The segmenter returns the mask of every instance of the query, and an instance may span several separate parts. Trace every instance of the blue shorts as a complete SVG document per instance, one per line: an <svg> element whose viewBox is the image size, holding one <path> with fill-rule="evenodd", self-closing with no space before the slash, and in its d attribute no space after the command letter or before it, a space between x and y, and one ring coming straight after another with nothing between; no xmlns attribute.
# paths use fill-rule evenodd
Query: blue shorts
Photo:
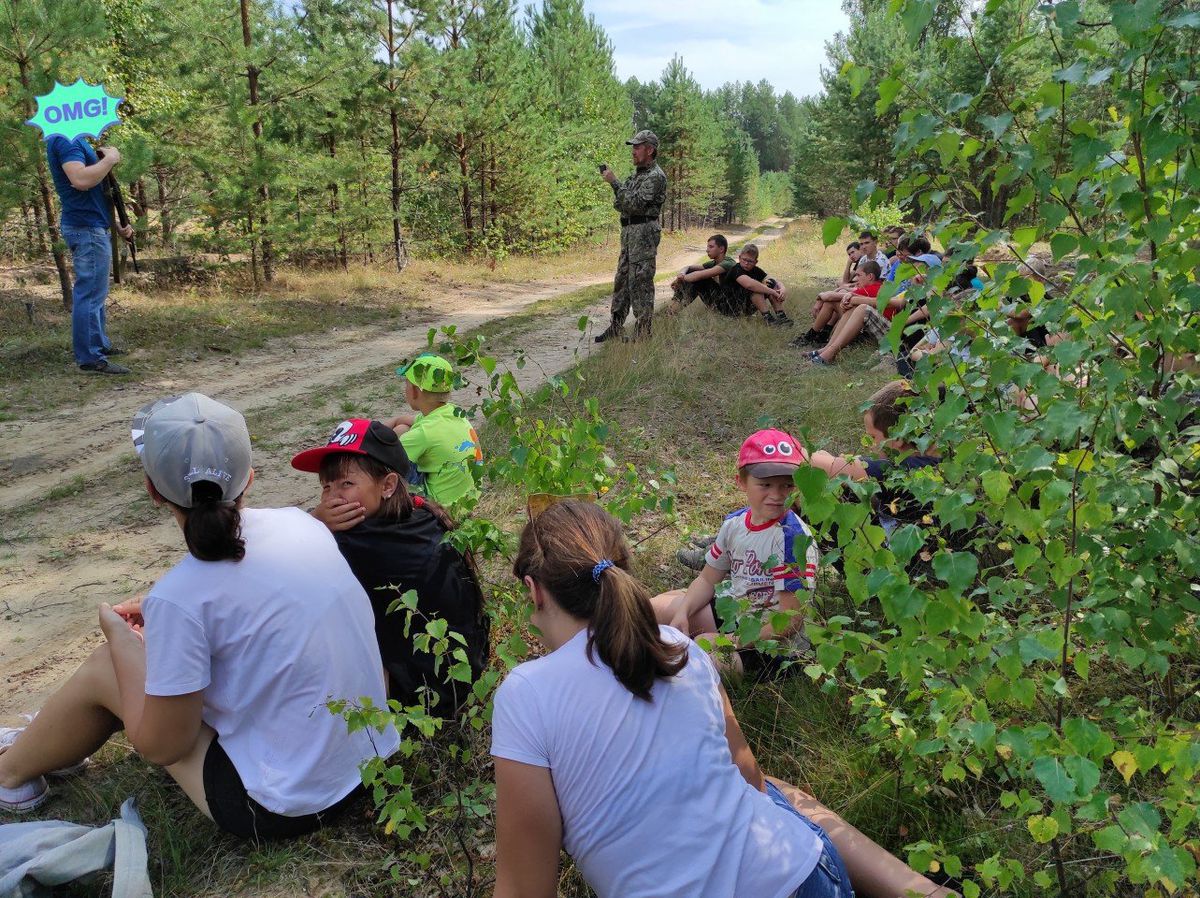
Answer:
<svg viewBox="0 0 1200 898"><path fill-rule="evenodd" d="M766 785L767 795L779 806L795 815L817 835L824 848L816 866L808 877L792 894L791 898L853 898L854 894L847 869L831 840L820 826L799 812L776 786L768 781Z"/></svg>

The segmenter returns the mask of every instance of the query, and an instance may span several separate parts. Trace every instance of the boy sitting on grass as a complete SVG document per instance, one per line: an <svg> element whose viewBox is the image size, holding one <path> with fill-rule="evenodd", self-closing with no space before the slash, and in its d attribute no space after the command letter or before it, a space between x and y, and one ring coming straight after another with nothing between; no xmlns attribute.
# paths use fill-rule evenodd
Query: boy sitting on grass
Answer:
<svg viewBox="0 0 1200 898"><path fill-rule="evenodd" d="M792 475L805 462L800 444L786 432L770 429L753 433L740 448L736 482L747 498L748 505L727 516L707 554L705 567L686 590L669 591L653 598L658 623L669 625L694 638L703 636L713 642L723 622L716 608L716 588L728 579L730 595L735 599L749 599L752 611L802 611L798 591L814 589L818 555L810 530L787 503L793 491ZM782 662L752 647L741 647L734 653L730 667L736 672L771 673ZM797 612L783 632L776 632L768 625L763 626L759 638L791 641L794 648L801 648L803 617ZM801 537L809 539L804 559L795 558L796 542Z"/></svg>
<svg viewBox="0 0 1200 898"><path fill-rule="evenodd" d="M811 453L805 462L824 471L831 477L843 475L855 481L878 480L883 484L875 497L875 508L879 524L890 537L902 521L910 518L915 501L906 493L889 488L883 483L894 462L885 455L883 449L899 455L898 465L908 471L939 464L940 456L921 453L913 443L889 436L891 430L898 422L908 399L916 396L907 381L897 380L886 384L872 395L863 417L863 427L880 456L864 459L852 456L835 455L823 450Z"/></svg>
<svg viewBox="0 0 1200 898"><path fill-rule="evenodd" d="M790 327L794 323L783 309L786 293L784 285L758 267L759 249L754 243L746 245L739 253L737 266L731 268L722 275L720 282L741 314L750 314L757 309L764 321L769 325Z"/></svg>
<svg viewBox="0 0 1200 898"><path fill-rule="evenodd" d="M855 276L855 283L852 289L820 294L812 327L804 334L792 341L790 345L797 347L810 346L823 346L832 341L837 329L835 325L857 306L874 307L874 303L882 286L880 265L872 260L863 260L858 265Z"/></svg>
<svg viewBox="0 0 1200 898"><path fill-rule="evenodd" d="M417 414L402 414L384 422L400 435L400 441L411 463L408 481L417 491L445 507L464 500L475 501L479 496L479 490L472 475L472 466L482 461L479 439L469 420L449 399L455 376L454 368L449 361L433 353L421 353L410 365L399 367L395 373L405 379L405 400Z"/></svg>
<svg viewBox="0 0 1200 898"><path fill-rule="evenodd" d="M672 303L667 310L667 314L675 314L698 297L709 307L726 314L737 314L726 308L727 303L721 302L725 292L721 289L720 278L737 264L734 260L727 258L728 242L724 235L714 234L708 240L706 246L708 261L701 265L689 265L670 283L673 292Z"/></svg>

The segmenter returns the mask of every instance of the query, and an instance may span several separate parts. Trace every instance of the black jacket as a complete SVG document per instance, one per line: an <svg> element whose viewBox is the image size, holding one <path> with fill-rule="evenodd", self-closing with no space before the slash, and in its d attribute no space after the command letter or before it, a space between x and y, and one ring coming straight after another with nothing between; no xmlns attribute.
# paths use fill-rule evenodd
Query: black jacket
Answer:
<svg viewBox="0 0 1200 898"><path fill-rule="evenodd" d="M414 508L409 518L401 521L367 520L352 529L334 534L341 552L368 595L374 612L376 634L385 668L390 678L389 697L407 705L421 702L419 687L428 686L438 697L430 712L449 717L461 706L469 691L469 685L449 679L448 670L454 662L447 653L435 673L435 656L415 649L412 636L424 632L426 619L441 618L467 641L465 648L474 681L488 665L490 620L484 610L482 593L476 577L458 550L443 540L446 532L436 517L424 508ZM389 606L411 588L418 593L418 612L405 636L405 610L388 613Z"/></svg>

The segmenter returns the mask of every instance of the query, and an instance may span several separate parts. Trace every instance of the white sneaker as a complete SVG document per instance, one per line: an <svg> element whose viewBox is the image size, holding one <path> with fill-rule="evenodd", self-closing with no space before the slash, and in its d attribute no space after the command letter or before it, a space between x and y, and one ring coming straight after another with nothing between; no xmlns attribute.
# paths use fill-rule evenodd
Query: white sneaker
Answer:
<svg viewBox="0 0 1200 898"><path fill-rule="evenodd" d="M0 810L15 813L23 813L34 809L43 803L49 796L49 787L44 777L40 776L12 789L0 785Z"/></svg>
<svg viewBox="0 0 1200 898"><path fill-rule="evenodd" d="M12 746L25 727L0 727L0 753ZM90 758L85 758L75 765L50 771L47 775L57 777L66 777L80 773L90 765ZM32 722L33 715L24 714L26 719Z"/></svg>

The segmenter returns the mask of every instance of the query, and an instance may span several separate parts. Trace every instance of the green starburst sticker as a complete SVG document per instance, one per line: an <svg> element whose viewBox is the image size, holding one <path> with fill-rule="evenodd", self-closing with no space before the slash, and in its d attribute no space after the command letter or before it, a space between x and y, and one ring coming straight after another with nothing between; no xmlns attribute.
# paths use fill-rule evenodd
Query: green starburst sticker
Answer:
<svg viewBox="0 0 1200 898"><path fill-rule="evenodd" d="M80 78L74 84L66 85L56 82L54 88L50 93L37 97L38 111L26 124L40 128L44 140L54 136L61 136L72 140L81 136L100 137L106 128L121 123L115 112L123 99L109 95L101 85L90 85Z"/></svg>

